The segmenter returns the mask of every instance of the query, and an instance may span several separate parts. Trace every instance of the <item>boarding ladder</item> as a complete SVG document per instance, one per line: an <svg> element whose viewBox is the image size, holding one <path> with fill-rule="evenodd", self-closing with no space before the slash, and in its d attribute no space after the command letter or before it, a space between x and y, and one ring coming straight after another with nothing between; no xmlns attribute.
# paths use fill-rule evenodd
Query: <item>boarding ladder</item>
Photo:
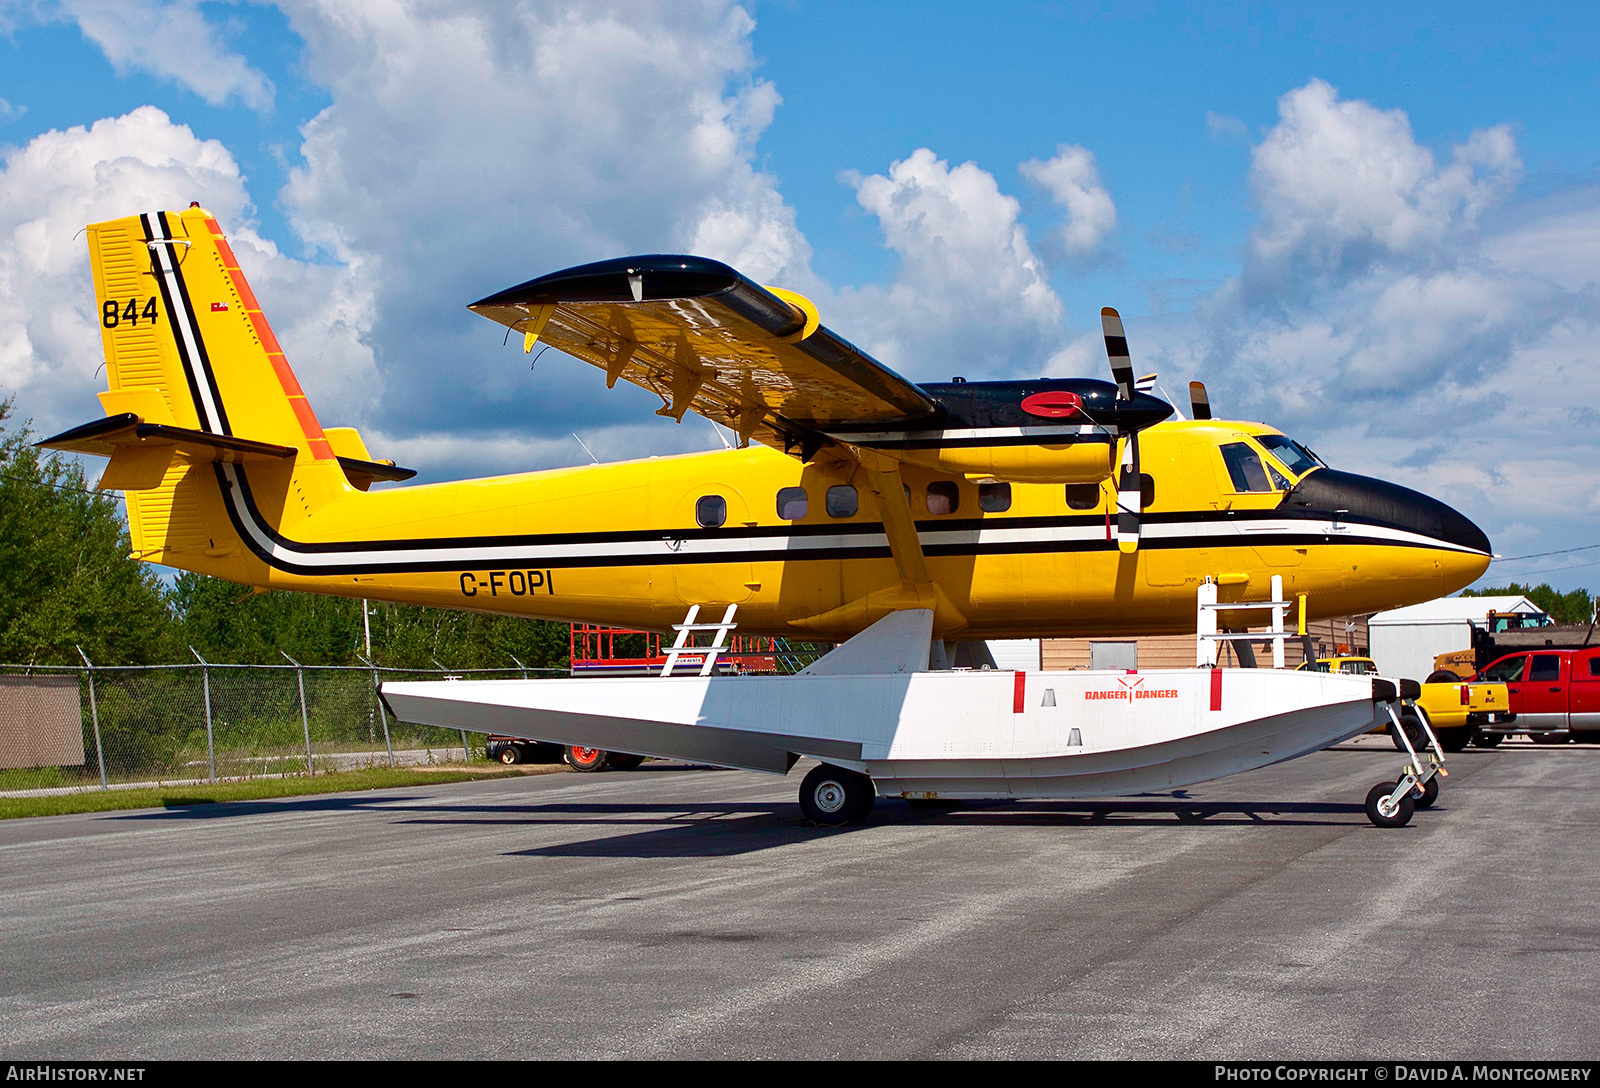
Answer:
<svg viewBox="0 0 1600 1088"><path fill-rule="evenodd" d="M1247 642L1271 639L1273 648L1273 669L1285 668L1285 639L1290 637L1284 626L1286 614L1292 604L1284 599L1282 575L1272 575L1271 580L1271 599L1263 602L1218 602L1219 585L1212 577L1206 577L1197 589L1197 626L1196 667L1216 667L1220 645L1225 642ZM1271 610L1271 622L1268 632L1219 632L1218 612L1240 610ZM1296 603L1298 615L1297 636L1303 639L1306 634L1306 594L1298 594Z"/></svg>
<svg viewBox="0 0 1600 1088"><path fill-rule="evenodd" d="M699 676L712 676L719 656L729 650L728 635L738 626L734 621L737 603L729 603L720 623L697 623L700 605L691 605L682 624L672 625L677 634L674 645L664 651L665 660L660 677L672 676L679 657L703 655ZM693 635L697 632L716 632L709 646L693 645Z"/></svg>

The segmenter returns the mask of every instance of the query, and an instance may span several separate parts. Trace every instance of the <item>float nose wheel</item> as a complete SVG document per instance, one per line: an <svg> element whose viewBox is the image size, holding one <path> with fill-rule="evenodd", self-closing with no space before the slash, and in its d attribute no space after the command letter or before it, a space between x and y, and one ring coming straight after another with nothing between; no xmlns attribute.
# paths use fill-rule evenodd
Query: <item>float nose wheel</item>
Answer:
<svg viewBox="0 0 1600 1088"><path fill-rule="evenodd" d="M859 773L823 763L810 771L801 783L799 801L805 818L812 823L823 826L838 826L865 818L875 805L876 791L869 777Z"/></svg>
<svg viewBox="0 0 1600 1088"><path fill-rule="evenodd" d="M1439 796L1440 778L1448 774L1443 765L1443 750L1429 724L1419 715L1408 715L1406 723L1418 726L1417 745L1413 745L1413 733L1404 726L1392 703L1387 708L1393 726L1392 734L1411 758L1396 782L1383 781L1373 786L1366 796L1364 808L1369 821L1375 826L1384 828L1405 827L1417 810L1431 808ZM1416 749L1424 740L1428 743L1422 756Z"/></svg>

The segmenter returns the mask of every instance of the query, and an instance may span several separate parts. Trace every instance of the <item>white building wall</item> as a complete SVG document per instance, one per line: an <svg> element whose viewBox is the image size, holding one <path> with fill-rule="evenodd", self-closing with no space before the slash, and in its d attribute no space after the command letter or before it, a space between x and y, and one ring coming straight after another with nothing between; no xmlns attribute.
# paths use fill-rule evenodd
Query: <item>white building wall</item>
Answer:
<svg viewBox="0 0 1600 1088"><path fill-rule="evenodd" d="M1038 671L1041 667L1041 639L996 640L992 639L987 641L988 648L995 661L997 670Z"/></svg>
<svg viewBox="0 0 1600 1088"><path fill-rule="evenodd" d="M1424 681L1434 670L1434 661L1437 654L1470 649L1472 623L1463 620L1445 623L1393 624L1371 623L1369 630L1370 655L1382 675Z"/></svg>

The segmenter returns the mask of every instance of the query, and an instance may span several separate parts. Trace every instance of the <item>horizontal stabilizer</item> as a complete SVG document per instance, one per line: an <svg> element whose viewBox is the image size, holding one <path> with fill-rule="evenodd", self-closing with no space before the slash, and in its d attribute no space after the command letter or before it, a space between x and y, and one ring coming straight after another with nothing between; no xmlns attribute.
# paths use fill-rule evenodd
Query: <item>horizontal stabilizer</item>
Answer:
<svg viewBox="0 0 1600 1088"><path fill-rule="evenodd" d="M352 484L364 491L375 481L388 482L402 482L414 478L417 474L417 470L399 467L391 462L372 461L342 456L338 456L337 460Z"/></svg>
<svg viewBox="0 0 1600 1088"><path fill-rule="evenodd" d="M292 458L298 451L293 447L188 429L161 423L145 423L134 413L120 413L58 434L35 444L42 448L112 458L99 484L102 489L143 490L159 486L175 454L182 453L192 461L242 464Z"/></svg>

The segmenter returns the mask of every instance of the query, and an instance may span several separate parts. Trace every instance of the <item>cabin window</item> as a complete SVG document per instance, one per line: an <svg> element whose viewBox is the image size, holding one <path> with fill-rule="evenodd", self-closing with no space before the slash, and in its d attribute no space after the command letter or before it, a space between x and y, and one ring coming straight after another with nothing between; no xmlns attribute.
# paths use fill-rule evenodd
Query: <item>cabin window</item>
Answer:
<svg viewBox="0 0 1600 1088"><path fill-rule="evenodd" d="M1010 509L1012 499L1010 482L996 482L979 484L979 506L982 511L992 513L1004 512Z"/></svg>
<svg viewBox="0 0 1600 1088"><path fill-rule="evenodd" d="M1141 473L1140 480L1141 509L1147 509L1153 506L1155 499L1155 484L1152 475Z"/></svg>
<svg viewBox="0 0 1600 1088"><path fill-rule="evenodd" d="M783 520L800 520L808 515L808 498L806 490L802 487L785 487L777 492L776 504L778 517Z"/></svg>
<svg viewBox="0 0 1600 1088"><path fill-rule="evenodd" d="M1520 680L1526 659L1523 654L1494 663L1484 670L1482 676L1483 681L1504 682L1515 682Z"/></svg>
<svg viewBox="0 0 1600 1088"><path fill-rule="evenodd" d="M1560 656L1553 654L1536 654L1531 657L1527 678L1528 682L1558 682L1560 678Z"/></svg>
<svg viewBox="0 0 1600 1088"><path fill-rule="evenodd" d="M1268 492L1273 490L1259 453L1247 444L1240 442L1220 446L1235 492Z"/></svg>
<svg viewBox="0 0 1600 1088"><path fill-rule="evenodd" d="M857 490L852 486L847 484L830 486L825 494L825 505L828 516L835 518L846 518L854 516L857 512L859 503Z"/></svg>
<svg viewBox="0 0 1600 1088"><path fill-rule="evenodd" d="M925 493L925 501L928 512L935 515L951 514L959 509L959 490L957 485L950 481L936 481L928 484Z"/></svg>
<svg viewBox="0 0 1600 1088"><path fill-rule="evenodd" d="M699 498L696 503L695 510L697 524L703 528L715 528L723 525L727 518L727 502L721 495L707 495Z"/></svg>
<svg viewBox="0 0 1600 1088"><path fill-rule="evenodd" d="M1069 508L1075 510L1089 510L1097 508L1100 504L1101 494L1100 484L1066 484L1065 489L1066 501Z"/></svg>

